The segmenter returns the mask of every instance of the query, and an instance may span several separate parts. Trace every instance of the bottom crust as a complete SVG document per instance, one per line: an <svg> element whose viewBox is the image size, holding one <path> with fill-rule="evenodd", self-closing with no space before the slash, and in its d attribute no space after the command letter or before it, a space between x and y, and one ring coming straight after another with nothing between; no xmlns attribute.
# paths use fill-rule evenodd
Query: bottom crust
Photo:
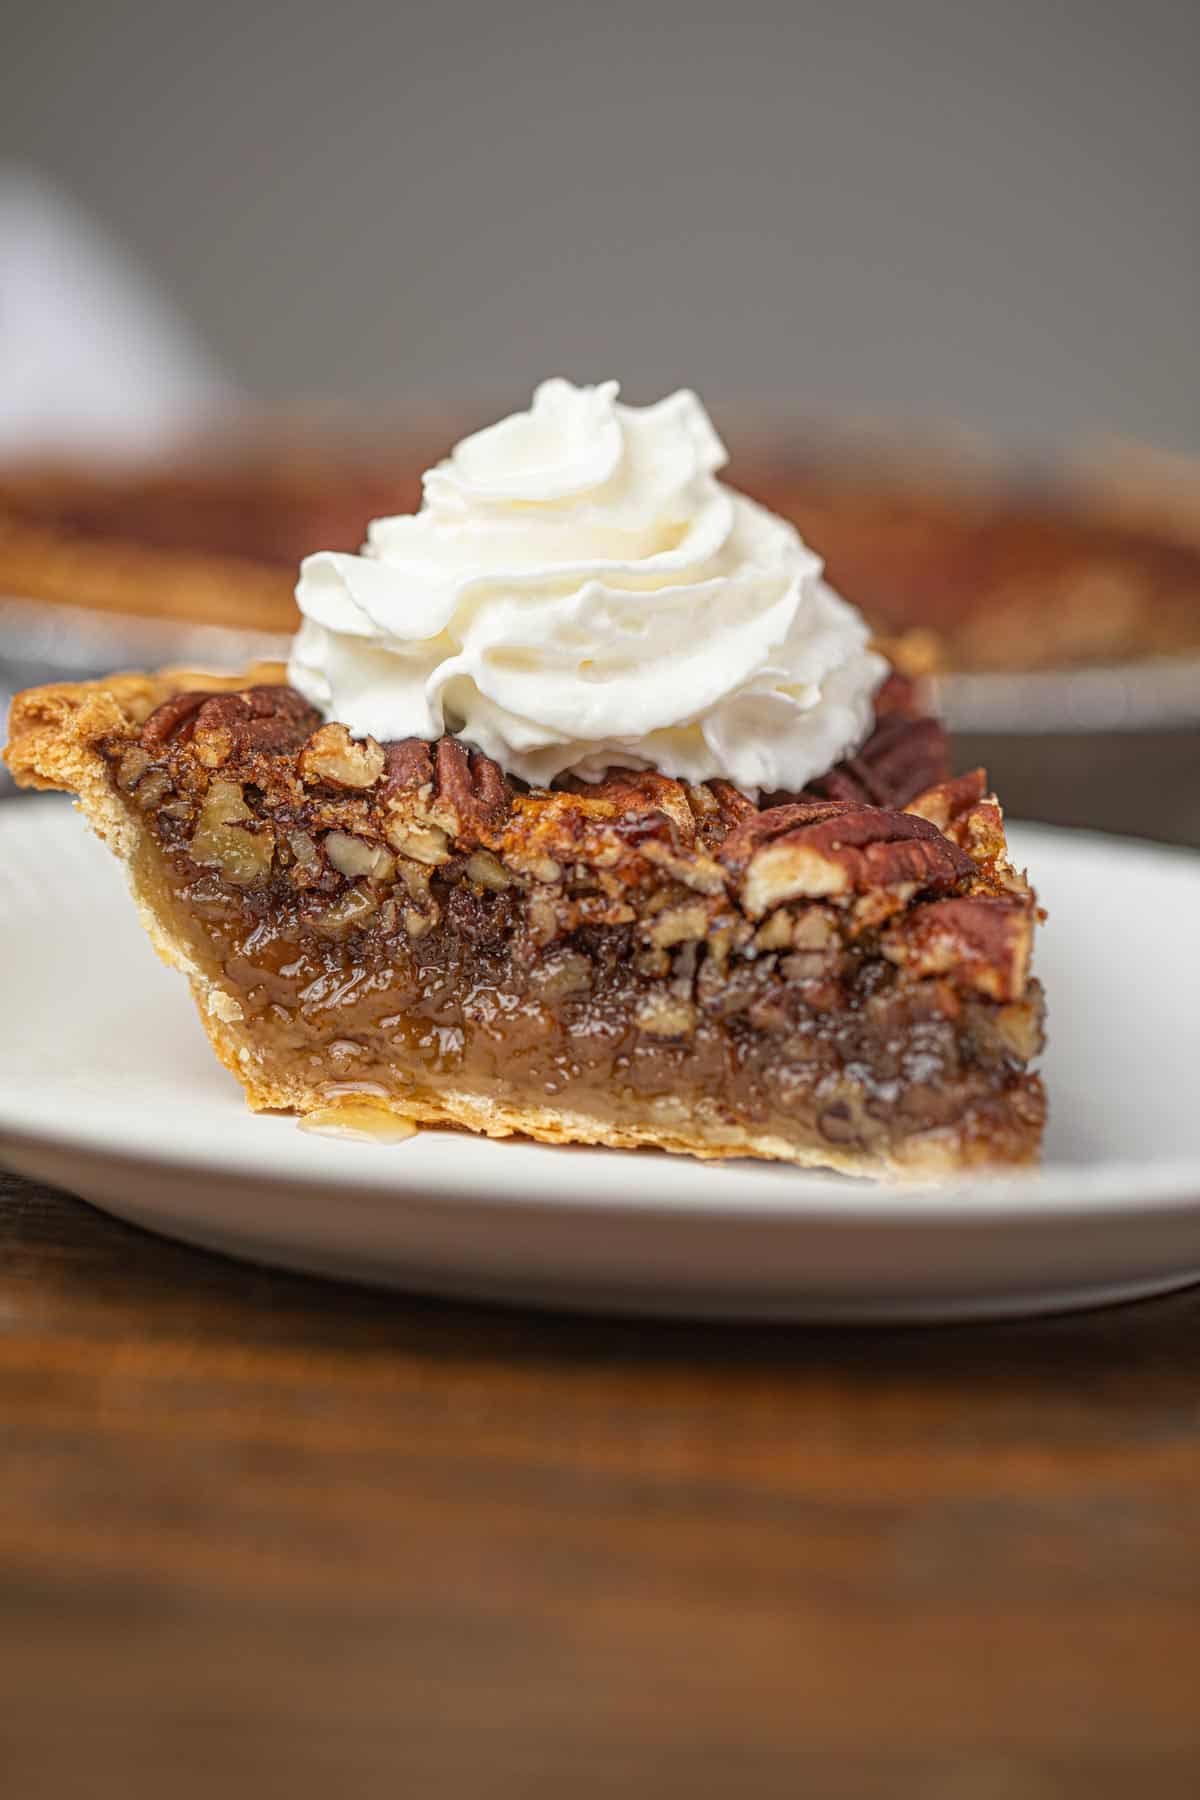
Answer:
<svg viewBox="0 0 1200 1800"><path fill-rule="evenodd" d="M618 1124L572 1108L510 1102L451 1087L414 1086L398 1096L362 1091L373 1084L348 1084L345 1095L268 1075L259 1066L261 1055L228 1011L228 997L203 978L193 976L192 987L200 1017L217 1058L239 1081L251 1110L319 1117L324 1125L335 1125L340 1109L357 1135L365 1114L398 1119L420 1126L457 1128L497 1140L517 1136L548 1144L660 1150L708 1161L742 1158L781 1162L867 1179L889 1177L908 1182L943 1179L996 1160L995 1132L970 1110L954 1124L911 1134L898 1147L857 1149L831 1145L825 1139L807 1145L790 1136L746 1128L729 1120L716 1103L661 1099L650 1103L656 1117ZM1004 1166L1036 1163L1043 1101L1039 1082L1030 1077L1030 1115L1023 1132L1015 1133ZM191 960L173 944L166 959L185 969Z"/></svg>
<svg viewBox="0 0 1200 1800"><path fill-rule="evenodd" d="M771 1133L751 1131L720 1118L718 1109L666 1103L687 1115L673 1126L667 1122L618 1126L574 1110L511 1104L448 1088L435 1092L426 1088L394 1101L383 1096L347 1096L346 1113L354 1121L366 1109L428 1127L452 1127L497 1140L517 1136L547 1144L659 1150L707 1161L741 1158L780 1162L862 1178L891 1177L907 1181L949 1178L974 1162L962 1154L963 1130L943 1127L906 1139L902 1154L844 1150L822 1143L807 1146ZM208 1010L201 992L196 992L201 1018L218 1058L240 1082L251 1110L317 1116L330 1123L339 1109L326 1093L259 1077L250 1065L253 1055L230 1027ZM1008 1164L1036 1161L1036 1145Z"/></svg>

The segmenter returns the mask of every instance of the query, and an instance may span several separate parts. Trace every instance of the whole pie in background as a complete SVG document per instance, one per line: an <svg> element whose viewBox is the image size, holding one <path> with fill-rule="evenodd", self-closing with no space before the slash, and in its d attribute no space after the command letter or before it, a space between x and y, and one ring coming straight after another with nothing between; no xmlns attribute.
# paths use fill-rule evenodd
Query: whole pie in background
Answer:
<svg viewBox="0 0 1200 1800"><path fill-rule="evenodd" d="M284 438L252 445L216 445L147 465L118 462L107 470L69 460L0 466L0 596L92 609L107 614L288 636L298 621L292 593L298 561L315 543L352 551L361 543L369 517L414 507L420 499L420 466L412 455L384 458L340 446L292 445Z"/></svg>
<svg viewBox="0 0 1200 1800"><path fill-rule="evenodd" d="M946 670L1004 672L1108 666L1163 656L1200 655L1200 473L1190 461L1136 448L1102 457L1070 474L1035 472L1019 477L977 458L852 447L835 432L765 449L750 442L736 483L789 520L822 552L832 583L851 594L882 637L924 632L929 660ZM370 518L416 506L430 443L401 432L391 446L371 448L267 434L253 448L218 446L149 467L57 464L0 467L0 655L28 628L28 600L92 610L119 620L153 619L287 637L299 621L293 597L296 563L314 545L357 550Z"/></svg>
<svg viewBox="0 0 1200 1800"><path fill-rule="evenodd" d="M1200 652L1200 466L1143 449L1115 450L1065 468L1007 474L975 456L956 466L947 455L907 458L895 449L857 455L810 447L765 463L744 485L798 526L807 541L819 545L834 583L852 595L880 634L926 630L936 643L941 667L967 673L1081 669Z"/></svg>

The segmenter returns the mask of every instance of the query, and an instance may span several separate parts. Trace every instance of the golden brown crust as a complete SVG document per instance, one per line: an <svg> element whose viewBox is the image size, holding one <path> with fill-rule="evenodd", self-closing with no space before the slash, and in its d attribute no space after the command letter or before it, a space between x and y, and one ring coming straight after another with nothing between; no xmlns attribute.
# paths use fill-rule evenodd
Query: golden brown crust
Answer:
<svg viewBox="0 0 1200 1800"><path fill-rule="evenodd" d="M210 693L235 692L249 685L285 682L287 670L280 663L260 663L228 676L189 670L117 673L94 681L57 683L27 690L14 698L10 712L8 742L3 755L18 785L46 789L62 789L81 795L108 772L96 745L110 733L141 727L153 712L177 693L199 687Z"/></svg>

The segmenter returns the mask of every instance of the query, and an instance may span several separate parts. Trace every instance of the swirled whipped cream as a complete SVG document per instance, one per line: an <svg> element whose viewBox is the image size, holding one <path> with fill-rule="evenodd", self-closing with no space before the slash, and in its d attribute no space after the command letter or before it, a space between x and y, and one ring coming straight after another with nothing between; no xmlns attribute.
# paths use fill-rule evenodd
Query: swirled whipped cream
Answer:
<svg viewBox="0 0 1200 1800"><path fill-rule="evenodd" d="M566 771L595 780L609 767L649 767L690 782L725 776L748 794L799 789L861 743L872 727L874 695L885 672L861 616L822 580L822 565L790 524L715 479L727 455L699 399L686 389L644 409L618 403L616 382L581 388L556 378L539 386L530 409L469 437L427 475L418 513L373 521L362 555L321 552L304 559L296 592L304 621L293 645L288 677L313 705L357 735L389 739L457 734L530 783L544 786Z"/></svg>

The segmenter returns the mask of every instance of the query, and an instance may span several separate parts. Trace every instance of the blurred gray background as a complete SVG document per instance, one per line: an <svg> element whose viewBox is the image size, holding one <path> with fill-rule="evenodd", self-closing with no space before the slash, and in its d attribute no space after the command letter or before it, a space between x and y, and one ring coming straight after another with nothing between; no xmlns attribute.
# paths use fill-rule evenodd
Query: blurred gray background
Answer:
<svg viewBox="0 0 1200 1800"><path fill-rule="evenodd" d="M1200 234L1197 229L1200 8L1191 0L1071 0L975 4L938 0L842 0L837 4L689 1L454 0L444 5L173 3L46 0L6 12L0 31L0 139L4 153L59 180L161 278L235 376L272 400L334 403L380 421L419 411L514 403L545 373L622 378L629 397L646 400L683 381L699 388L727 420L835 415L963 424L1005 442L1040 444L1111 430L1200 449Z"/></svg>

